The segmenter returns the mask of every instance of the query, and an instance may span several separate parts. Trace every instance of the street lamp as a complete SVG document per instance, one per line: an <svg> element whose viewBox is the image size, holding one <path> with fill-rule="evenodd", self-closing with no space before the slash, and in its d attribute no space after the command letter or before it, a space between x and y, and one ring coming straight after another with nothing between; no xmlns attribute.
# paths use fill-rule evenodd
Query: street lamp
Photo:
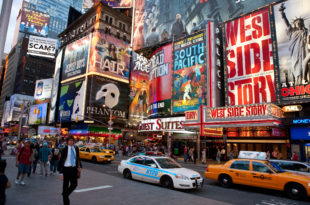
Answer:
<svg viewBox="0 0 310 205"><path fill-rule="evenodd" d="M113 123L112 118L112 109L106 105L104 104L103 103L103 108L104 108L108 107L109 109L109 114L110 114L108 123L109 125L109 129L108 127L109 133L109 141L108 146L110 149L111 145L111 136L112 132L111 134L113 128L112 127Z"/></svg>

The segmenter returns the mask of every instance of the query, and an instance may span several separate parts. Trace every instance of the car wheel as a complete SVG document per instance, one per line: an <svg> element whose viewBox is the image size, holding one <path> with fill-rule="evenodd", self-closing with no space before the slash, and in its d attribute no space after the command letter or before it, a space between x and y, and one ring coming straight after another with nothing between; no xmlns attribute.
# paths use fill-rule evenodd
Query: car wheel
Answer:
<svg viewBox="0 0 310 205"><path fill-rule="evenodd" d="M166 188L170 188L169 189L173 188L173 182L171 178L167 176L163 177L162 177L160 181L161 185Z"/></svg>
<svg viewBox="0 0 310 205"><path fill-rule="evenodd" d="M286 194L291 198L296 200L300 200L305 198L306 194L305 188L301 185L297 183L293 183L286 185L285 190Z"/></svg>
<svg viewBox="0 0 310 205"><path fill-rule="evenodd" d="M92 157L92 162L96 163L97 161L96 157L94 157L96 156Z"/></svg>
<svg viewBox="0 0 310 205"><path fill-rule="evenodd" d="M232 183L232 180L230 176L226 175L220 175L219 179L219 183L222 187L227 188L231 187Z"/></svg>
<svg viewBox="0 0 310 205"><path fill-rule="evenodd" d="M131 173L129 169L125 169L123 172L123 174L124 178L131 179L132 179L132 177Z"/></svg>

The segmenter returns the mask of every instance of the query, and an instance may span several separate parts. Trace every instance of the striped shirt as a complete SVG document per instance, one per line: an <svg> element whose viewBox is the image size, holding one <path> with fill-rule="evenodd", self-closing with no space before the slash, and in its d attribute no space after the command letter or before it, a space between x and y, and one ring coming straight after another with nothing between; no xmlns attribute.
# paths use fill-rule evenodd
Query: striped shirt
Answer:
<svg viewBox="0 0 310 205"><path fill-rule="evenodd" d="M50 149L46 147L42 147L44 148L40 148L39 153L39 160L42 162L47 162L48 160L48 155L50 155Z"/></svg>

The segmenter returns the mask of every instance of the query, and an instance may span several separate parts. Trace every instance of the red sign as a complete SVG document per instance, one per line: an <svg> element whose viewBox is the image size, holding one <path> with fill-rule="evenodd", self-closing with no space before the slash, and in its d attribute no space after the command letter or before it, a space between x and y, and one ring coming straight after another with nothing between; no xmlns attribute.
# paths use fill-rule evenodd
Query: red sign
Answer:
<svg viewBox="0 0 310 205"><path fill-rule="evenodd" d="M225 24L226 42L226 62L228 89L228 104L232 106L234 105L253 104L265 102L274 102L276 99L276 95L274 81L274 70L270 22L269 10L267 8L229 22ZM234 110L236 116L241 115L239 110Z"/></svg>
<svg viewBox="0 0 310 205"><path fill-rule="evenodd" d="M183 124L185 120L185 118L183 117L178 117L174 118L167 118L155 119L145 120L139 123L138 128L138 130L139 132L144 131L180 131L184 130L184 128Z"/></svg>
<svg viewBox="0 0 310 205"><path fill-rule="evenodd" d="M191 121L197 121L198 119L198 111L196 110L194 111L189 111L185 112L185 118L187 122L188 120Z"/></svg>

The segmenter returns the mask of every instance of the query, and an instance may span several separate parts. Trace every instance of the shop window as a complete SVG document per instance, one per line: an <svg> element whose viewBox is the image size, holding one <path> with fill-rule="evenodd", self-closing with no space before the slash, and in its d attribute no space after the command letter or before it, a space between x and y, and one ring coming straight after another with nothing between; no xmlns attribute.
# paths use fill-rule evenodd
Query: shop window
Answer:
<svg viewBox="0 0 310 205"><path fill-rule="evenodd" d="M232 163L230 167L232 169L247 170L249 170L249 161L236 161Z"/></svg>
<svg viewBox="0 0 310 205"><path fill-rule="evenodd" d="M263 164L259 162L252 162L253 171L258 172L269 173L271 171L268 167Z"/></svg>

